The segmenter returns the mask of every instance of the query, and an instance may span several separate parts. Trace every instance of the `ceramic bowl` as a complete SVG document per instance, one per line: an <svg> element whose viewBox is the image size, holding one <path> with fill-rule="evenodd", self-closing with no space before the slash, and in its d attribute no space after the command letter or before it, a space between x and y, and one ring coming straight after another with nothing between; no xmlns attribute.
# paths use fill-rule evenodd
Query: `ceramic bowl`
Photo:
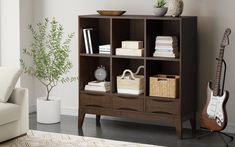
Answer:
<svg viewBox="0 0 235 147"><path fill-rule="evenodd" d="M126 11L118 10L97 10L98 13L103 16L119 16L123 15Z"/></svg>

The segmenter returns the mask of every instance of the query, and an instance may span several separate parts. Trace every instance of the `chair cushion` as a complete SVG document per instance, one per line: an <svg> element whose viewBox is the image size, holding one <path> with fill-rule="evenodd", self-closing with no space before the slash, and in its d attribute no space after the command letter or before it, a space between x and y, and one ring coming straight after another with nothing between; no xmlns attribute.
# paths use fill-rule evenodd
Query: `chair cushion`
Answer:
<svg viewBox="0 0 235 147"><path fill-rule="evenodd" d="M2 125L15 121L19 120L20 116L20 106L15 104L9 103L0 103L0 125Z"/></svg>
<svg viewBox="0 0 235 147"><path fill-rule="evenodd" d="M17 82L22 72L22 69L15 67L0 67L0 84L1 82L0 91L0 102L5 102L3 103L7 102L13 90L14 89Z"/></svg>

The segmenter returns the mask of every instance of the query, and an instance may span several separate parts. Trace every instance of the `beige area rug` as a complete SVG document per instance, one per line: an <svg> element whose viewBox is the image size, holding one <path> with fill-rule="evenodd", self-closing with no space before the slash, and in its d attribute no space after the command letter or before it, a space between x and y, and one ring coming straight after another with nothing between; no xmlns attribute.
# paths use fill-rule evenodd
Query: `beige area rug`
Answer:
<svg viewBox="0 0 235 147"><path fill-rule="evenodd" d="M31 130L26 134L28 135L13 140L5 143L6 144L0 144L0 147L161 147L152 145L142 144L127 142L118 141L103 139L88 137L70 135L62 134L51 133L38 131Z"/></svg>

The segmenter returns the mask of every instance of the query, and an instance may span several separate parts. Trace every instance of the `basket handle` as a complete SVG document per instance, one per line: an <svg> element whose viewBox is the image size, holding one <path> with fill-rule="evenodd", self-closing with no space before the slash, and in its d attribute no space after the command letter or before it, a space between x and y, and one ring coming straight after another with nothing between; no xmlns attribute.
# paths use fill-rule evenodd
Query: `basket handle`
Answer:
<svg viewBox="0 0 235 147"><path fill-rule="evenodd" d="M134 74L136 75L139 74L140 70L145 68L143 67L145 66L139 66L137 70Z"/></svg>
<svg viewBox="0 0 235 147"><path fill-rule="evenodd" d="M122 80L128 71L130 74L132 79L135 80L136 78L134 76L133 72L131 70L127 69L128 70L124 70L122 75L121 78Z"/></svg>
<svg viewBox="0 0 235 147"><path fill-rule="evenodd" d="M161 81L167 81L167 79L163 78L159 78L156 80Z"/></svg>

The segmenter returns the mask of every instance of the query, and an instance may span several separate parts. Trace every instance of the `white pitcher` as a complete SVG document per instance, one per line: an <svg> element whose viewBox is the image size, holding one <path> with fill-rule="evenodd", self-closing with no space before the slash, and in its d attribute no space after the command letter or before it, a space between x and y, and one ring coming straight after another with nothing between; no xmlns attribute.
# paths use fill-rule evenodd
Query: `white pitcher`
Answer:
<svg viewBox="0 0 235 147"><path fill-rule="evenodd" d="M183 10L183 1L181 0L168 0L168 11L166 15L174 17L180 16L182 14Z"/></svg>

